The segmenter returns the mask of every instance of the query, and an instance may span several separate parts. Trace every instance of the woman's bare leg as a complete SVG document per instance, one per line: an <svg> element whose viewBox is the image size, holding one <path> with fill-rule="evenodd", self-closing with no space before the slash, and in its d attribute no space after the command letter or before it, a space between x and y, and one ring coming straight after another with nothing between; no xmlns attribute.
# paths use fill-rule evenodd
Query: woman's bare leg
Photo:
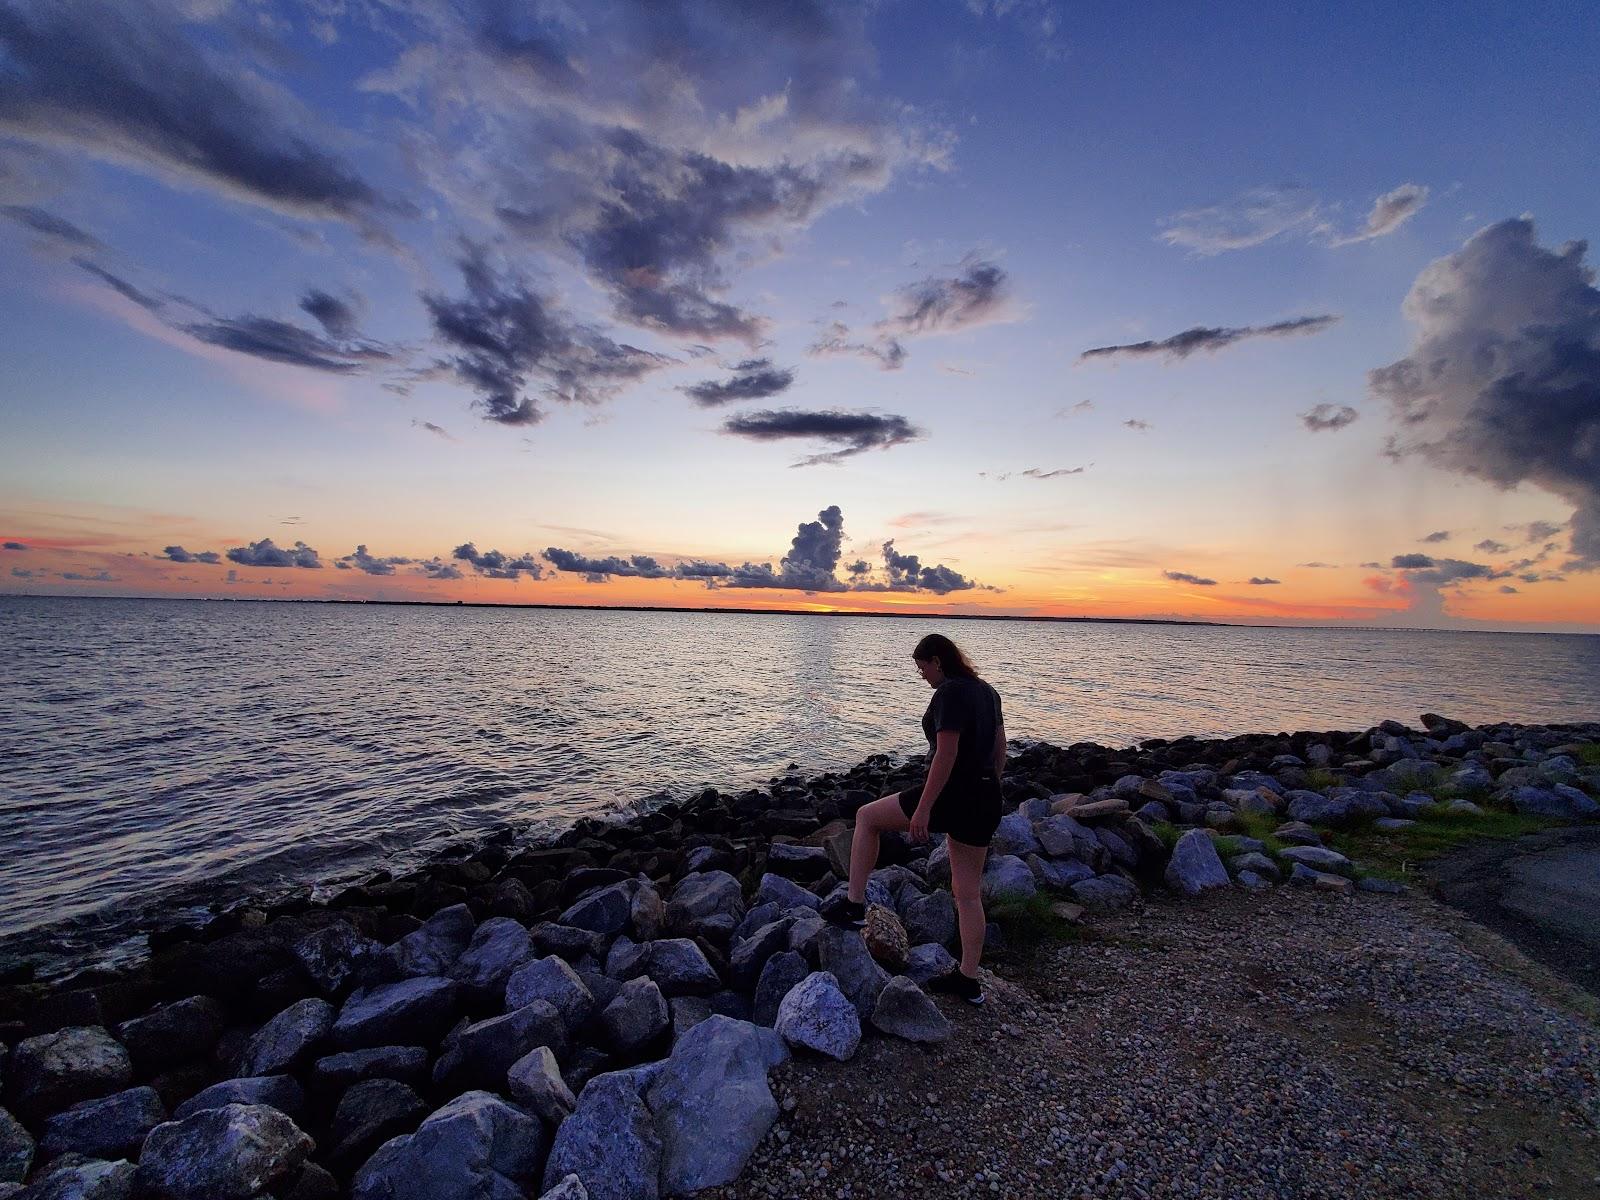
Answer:
<svg viewBox="0 0 1600 1200"><path fill-rule="evenodd" d="M909 828L909 822L900 805L897 792L862 806L856 815L851 847L848 895L853 902L864 903L868 879L876 865L879 852L880 833L886 830L904 831Z"/></svg>
<svg viewBox="0 0 1600 1200"><path fill-rule="evenodd" d="M946 838L952 875L952 890L957 911L961 948L960 968L963 974L973 978L977 977L984 941L986 926L982 899L981 884L988 848L971 846Z"/></svg>

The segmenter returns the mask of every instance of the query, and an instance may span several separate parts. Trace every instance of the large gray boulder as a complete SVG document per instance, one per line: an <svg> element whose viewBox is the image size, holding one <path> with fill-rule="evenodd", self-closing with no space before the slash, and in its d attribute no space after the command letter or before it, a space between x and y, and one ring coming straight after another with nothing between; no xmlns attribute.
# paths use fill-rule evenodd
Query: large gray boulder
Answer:
<svg viewBox="0 0 1600 1200"><path fill-rule="evenodd" d="M803 955L795 951L785 950L773 955L764 965L755 989L753 1004L753 1019L758 1024L769 1027L775 1024L781 1002L791 989L809 974L810 969Z"/></svg>
<svg viewBox="0 0 1600 1200"><path fill-rule="evenodd" d="M623 880L598 889L579 899L560 915L558 923L563 926L585 930L607 937L612 937L627 930L632 924L633 894L638 884L632 880Z"/></svg>
<svg viewBox="0 0 1600 1200"><path fill-rule="evenodd" d="M166 1200L250 1200L296 1174L313 1148L313 1141L280 1111L272 1107L232 1104L157 1126L145 1140L138 1165L137 1186Z"/></svg>
<svg viewBox="0 0 1600 1200"><path fill-rule="evenodd" d="M890 977L887 971L873 959L859 931L849 930L830 925L822 931L817 940L819 969L833 976L840 991L851 1001L862 1021L869 1019L880 993Z"/></svg>
<svg viewBox="0 0 1600 1200"><path fill-rule="evenodd" d="M251 1037L236 1067L239 1076L264 1076L285 1073L297 1069L311 1058L313 1052L331 1030L335 1016L333 1006L319 998L309 998L291 1005L272 1018Z"/></svg>
<svg viewBox="0 0 1600 1200"><path fill-rule="evenodd" d="M595 1007L595 998L577 972L563 959L555 955L524 962L508 979L505 994L506 1009L513 1011L536 1001L546 1001L558 1010L569 1029L576 1029L588 1019Z"/></svg>
<svg viewBox="0 0 1600 1200"><path fill-rule="evenodd" d="M544 1171L543 1186L548 1190L558 1186L568 1175L578 1176L592 1200L657 1200L660 1194L661 1142L652 1115L641 1094L641 1076L632 1070L601 1074L590 1080L579 1095L576 1109L557 1129ZM358 1195L353 1200L368 1200Z"/></svg>
<svg viewBox="0 0 1600 1200"><path fill-rule="evenodd" d="M1127 907L1137 896L1138 890L1135 885L1118 875L1101 875L1077 882L1069 887L1069 893L1075 901L1092 912L1108 912Z"/></svg>
<svg viewBox="0 0 1600 1200"><path fill-rule="evenodd" d="M925 943L950 944L956 936L958 927L957 915L952 894L944 889L937 889L925 895L905 900L901 909L901 918L910 944L914 946Z"/></svg>
<svg viewBox="0 0 1600 1200"><path fill-rule="evenodd" d="M1291 820L1338 829L1349 822L1351 809L1350 800L1344 796L1326 796L1314 791L1296 790L1288 793L1287 815Z"/></svg>
<svg viewBox="0 0 1600 1200"><path fill-rule="evenodd" d="M470 944L476 925L472 912L464 903L442 909L426 921L423 926L402 938L389 949L398 974L409 978L447 976Z"/></svg>
<svg viewBox="0 0 1600 1200"><path fill-rule="evenodd" d="M1192 897L1209 890L1229 887L1231 882L1210 835L1205 830L1195 829L1187 832L1180 837L1174 847L1164 875L1167 885L1180 894Z"/></svg>
<svg viewBox="0 0 1600 1200"><path fill-rule="evenodd" d="M914 1042L933 1043L945 1041L951 1036L951 1025L933 1002L911 978L902 975L893 977L880 994L872 1016L872 1025L884 1033Z"/></svg>
<svg viewBox="0 0 1600 1200"><path fill-rule="evenodd" d="M338 998L354 986L376 982L383 967L386 949L382 944L361 934L348 922L336 921L310 934L293 945L292 951L303 970L325 997Z"/></svg>
<svg viewBox="0 0 1600 1200"><path fill-rule="evenodd" d="M660 1176L662 1189L671 1194L692 1192L733 1181L778 1116L778 1106L767 1083L767 1071L789 1057L781 1037L772 1030L716 1014L687 1032L644 1093L662 1145Z"/></svg>
<svg viewBox="0 0 1600 1200"><path fill-rule="evenodd" d="M488 997L503 994L509 978L516 969L537 954L528 930L520 923L508 917L492 917L478 926L467 949L457 961L451 971L451 976L475 996Z"/></svg>
<svg viewBox="0 0 1600 1200"><path fill-rule="evenodd" d="M726 872L718 870L688 874L677 883L667 907L666 919L668 928L683 936L705 935L714 939L726 939L738 925L745 912L742 890L737 879Z"/></svg>
<svg viewBox="0 0 1600 1200"><path fill-rule="evenodd" d="M925 985L932 979L958 967L957 960L944 945L929 943L913 947L908 956L906 974L911 980L920 986Z"/></svg>
<svg viewBox="0 0 1600 1200"><path fill-rule="evenodd" d="M125 1160L110 1161L91 1159L60 1165L16 1195L22 1200L128 1200L133 1194L136 1177L135 1165Z"/></svg>
<svg viewBox="0 0 1600 1200"><path fill-rule="evenodd" d="M387 1078L413 1084L423 1081L428 1075L428 1050L419 1046L386 1046L338 1053L317 1060L311 1070L311 1084L319 1090L342 1091L356 1083L375 1078Z"/></svg>
<svg viewBox="0 0 1600 1200"><path fill-rule="evenodd" d="M182 1120L202 1111L224 1107L231 1104L271 1106L298 1122L305 1108L305 1092L295 1079L286 1075L277 1076L241 1078L225 1080L205 1088L176 1107L172 1113L174 1120Z"/></svg>
<svg viewBox="0 0 1600 1200"><path fill-rule="evenodd" d="M39 1140L39 1150L42 1156L50 1157L74 1151L91 1158L112 1159L136 1157L147 1133L168 1119L166 1108L153 1088L146 1086L133 1088L102 1098L83 1102L48 1119Z"/></svg>
<svg viewBox="0 0 1600 1200"><path fill-rule="evenodd" d="M1075 883L1094 876L1094 870L1083 862L1073 858L1053 859L1034 854L1027 857L1026 862L1040 886L1052 891L1065 891ZM952 907L952 920L954 920L954 911Z"/></svg>
<svg viewBox="0 0 1600 1200"><path fill-rule="evenodd" d="M610 1046L619 1054L632 1055L641 1051L666 1032L670 1023L670 1014L666 999L657 985L650 977L641 976L625 982L618 994L601 1013L600 1020Z"/></svg>
<svg viewBox="0 0 1600 1200"><path fill-rule="evenodd" d="M757 906L767 903L776 903L780 911L797 906L805 906L815 909L820 905L820 898L798 884L780 875L770 872L763 875L759 883L752 903Z"/></svg>
<svg viewBox="0 0 1600 1200"><path fill-rule="evenodd" d="M780 918L763 926L746 937L735 942L729 957L729 974L731 986L741 991L751 991L767 961L775 954L787 949L792 919Z"/></svg>
<svg viewBox="0 0 1600 1200"><path fill-rule="evenodd" d="M1520 814L1572 820L1593 816L1600 809L1600 805L1578 789L1564 785L1548 787L1525 786L1512 788L1500 794L1502 801L1507 802Z"/></svg>
<svg viewBox="0 0 1600 1200"><path fill-rule="evenodd" d="M576 1108L576 1100L563 1078L556 1057L548 1047L538 1046L511 1065L507 1073L507 1081L513 1099L554 1129Z"/></svg>
<svg viewBox="0 0 1600 1200"><path fill-rule="evenodd" d="M132 1065L126 1050L99 1026L77 1026L26 1039L17 1044L8 1062L4 1081L6 1104L23 1120L37 1120L82 1101L101 1097L127 1088L133 1081Z"/></svg>
<svg viewBox="0 0 1600 1200"><path fill-rule="evenodd" d="M142 1016L122 1023L116 1027L117 1036L126 1048L136 1070L142 1075L150 1075L207 1055L220 1037L224 1027L221 1006L209 996L198 995L163 1005Z"/></svg>
<svg viewBox="0 0 1600 1200"><path fill-rule="evenodd" d="M982 895L985 903L1003 903L1009 901L1025 900L1036 894L1038 885L1033 872L1022 858L1008 854L991 855L987 859L981 882Z"/></svg>
<svg viewBox="0 0 1600 1200"><path fill-rule="evenodd" d="M347 1090L339 1101L329 1128L329 1141L333 1146L324 1156L326 1161L342 1174L346 1174L367 1160L374 1151L391 1138L411 1133L428 1113L428 1108L417 1091L405 1084L389 1079L373 1079L356 1084Z"/></svg>
<svg viewBox="0 0 1600 1200"><path fill-rule="evenodd" d="M640 975L647 975L654 979L664 996L709 995L722 987L722 981L699 946L690 938L667 938L644 943L640 957L621 971L619 977L625 980Z"/></svg>
<svg viewBox="0 0 1600 1200"><path fill-rule="evenodd" d="M455 1019L457 989L453 982L439 977L417 977L354 992L345 1002L332 1028L332 1041L341 1048L352 1049L389 1045L435 1044Z"/></svg>
<svg viewBox="0 0 1600 1200"><path fill-rule="evenodd" d="M586 929L549 922L541 922L530 928L530 935L537 950L542 954L559 956L570 963L576 963L586 955L601 956L605 949L605 936Z"/></svg>
<svg viewBox="0 0 1600 1200"><path fill-rule="evenodd" d="M5 1109L0 1108L0 1183L20 1183L26 1178L32 1162L35 1150L34 1139L15 1117Z"/></svg>
<svg viewBox="0 0 1600 1200"><path fill-rule="evenodd" d="M789 990L779 1006L775 1029L790 1046L810 1050L841 1061L851 1058L859 1046L861 1038L861 1020L856 1008L840 989L834 976L827 972L814 972Z"/></svg>
<svg viewBox="0 0 1600 1200"><path fill-rule="evenodd" d="M830 865L826 850L819 846L806 846L783 843L772 843L768 848L767 862L768 870L791 879L809 882L819 879L829 871Z"/></svg>
<svg viewBox="0 0 1600 1200"><path fill-rule="evenodd" d="M1014 811L1002 817L990 843L991 853L998 855L1014 855L1020 857L1040 852L1042 848L1029 820L1021 811Z"/></svg>
<svg viewBox="0 0 1600 1200"><path fill-rule="evenodd" d="M559 1057L567 1052L568 1032L559 1012L551 1003L536 1000L512 1012L469 1025L456 1036L434 1066L434 1082L448 1090L504 1090L509 1068L535 1047L546 1046Z"/></svg>
<svg viewBox="0 0 1600 1200"><path fill-rule="evenodd" d="M1303 864L1311 869L1322 872L1331 872L1346 875L1354 875L1354 864L1345 856L1333 850L1319 846L1290 846L1280 851L1279 857L1287 862Z"/></svg>
<svg viewBox="0 0 1600 1200"><path fill-rule="evenodd" d="M468 1091L426 1117L414 1133L390 1139L356 1172L351 1185L351 1200L524 1200L536 1185L549 1139L539 1119L485 1091Z"/></svg>

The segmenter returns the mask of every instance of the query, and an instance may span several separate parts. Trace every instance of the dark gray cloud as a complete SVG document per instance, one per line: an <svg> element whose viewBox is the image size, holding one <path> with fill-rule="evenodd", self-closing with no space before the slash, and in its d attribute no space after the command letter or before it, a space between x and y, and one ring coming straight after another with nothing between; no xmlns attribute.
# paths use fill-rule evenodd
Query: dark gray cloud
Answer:
<svg viewBox="0 0 1600 1200"><path fill-rule="evenodd" d="M997 481L1004 481L1013 477L1021 477L1042 480L1079 475L1086 472L1088 466L1079 466L1072 468L1059 468L1055 469L1029 468L1014 472L995 473L991 476ZM980 472L979 475L987 475L987 472Z"/></svg>
<svg viewBox="0 0 1600 1200"><path fill-rule="evenodd" d="M1493 539L1484 539L1474 545L1474 549L1487 554L1503 554L1508 552L1512 547Z"/></svg>
<svg viewBox="0 0 1600 1200"><path fill-rule="evenodd" d="M1545 541L1553 537L1565 527L1565 523L1554 523L1542 521L1534 521L1522 526L1507 526L1509 530L1520 531L1527 542L1540 542Z"/></svg>
<svg viewBox="0 0 1600 1200"><path fill-rule="evenodd" d="M70 581L80 581L109 582L116 581L116 577L112 575L106 570L102 570L94 574L87 574L69 571L59 573L59 578Z"/></svg>
<svg viewBox="0 0 1600 1200"><path fill-rule="evenodd" d="M1450 540L1451 536L1450 531L1443 530L1431 532L1418 540L1424 543L1435 544Z"/></svg>
<svg viewBox="0 0 1600 1200"><path fill-rule="evenodd" d="M1378 197L1369 213L1363 228L1352 235L1335 239L1332 245L1341 246L1374 239L1392 233L1424 206L1429 196L1429 190L1426 186L1413 183L1406 183Z"/></svg>
<svg viewBox="0 0 1600 1200"><path fill-rule="evenodd" d="M1320 561L1310 561L1297 564L1298 567L1305 568L1328 569L1337 569L1339 564L1333 564Z"/></svg>
<svg viewBox="0 0 1600 1200"><path fill-rule="evenodd" d="M0 214L35 233L67 249L99 251L105 249L100 241L71 222L38 207L22 205L2 205L0 209Z"/></svg>
<svg viewBox="0 0 1600 1200"><path fill-rule="evenodd" d="M336 342L296 325L273 318L247 314L232 318L216 318L183 324L180 329L201 341L264 360L339 374L358 372L392 357L387 350L368 343L355 345Z"/></svg>
<svg viewBox="0 0 1600 1200"><path fill-rule="evenodd" d="M663 566L654 557L638 555L625 559L615 556L600 558L587 557L572 551L550 546L544 552L544 558L559 570L582 574L590 583L605 583L612 576L635 577L652 579L671 578L674 572Z"/></svg>
<svg viewBox="0 0 1600 1200"><path fill-rule="evenodd" d="M1502 593L1507 594L1518 594L1519 589L1510 585L1501 585L1498 590Z"/></svg>
<svg viewBox="0 0 1600 1200"><path fill-rule="evenodd" d="M1163 571L1163 577L1169 580L1199 586L1216 586L1217 580L1201 577L1187 572Z"/></svg>
<svg viewBox="0 0 1600 1200"><path fill-rule="evenodd" d="M1270 585L1277 585L1282 582L1277 579L1269 577L1253 577L1248 580L1249 585L1261 586Z"/></svg>
<svg viewBox="0 0 1600 1200"><path fill-rule="evenodd" d="M395 574L395 567L399 565L409 565L414 561L406 557L377 557L370 554L365 544L359 544L352 554L335 560L334 564L337 569L352 569L376 576L390 576Z"/></svg>
<svg viewBox="0 0 1600 1200"><path fill-rule="evenodd" d="M796 373L793 368L776 368L769 358L744 360L736 365L731 376L726 380L710 380L686 386L680 389L702 407L715 407L734 402L768 398L786 391L794 382Z"/></svg>
<svg viewBox="0 0 1600 1200"><path fill-rule="evenodd" d="M1451 585L1474 579L1490 580L1505 577L1509 572L1497 571L1486 565L1450 558L1434 558L1424 554L1410 553L1392 557L1390 568L1405 572L1407 580L1437 586Z"/></svg>
<svg viewBox="0 0 1600 1200"><path fill-rule="evenodd" d="M417 572L432 580L455 580L463 578L463 573L455 565L436 556L431 559L419 561L416 565Z"/></svg>
<svg viewBox="0 0 1600 1200"><path fill-rule="evenodd" d="M733 570L727 564L706 562L702 560L691 560L678 563L673 569L673 573L676 578L691 580L700 579L710 581L731 576Z"/></svg>
<svg viewBox="0 0 1600 1200"><path fill-rule="evenodd" d="M1300 419L1307 429L1314 432L1336 431L1353 423L1359 416L1359 411L1349 405L1335 405L1327 403L1319 403L1306 413L1300 414Z"/></svg>
<svg viewBox="0 0 1600 1200"><path fill-rule="evenodd" d="M1429 265L1418 275L1403 309L1417 327L1411 354L1368 375L1372 392L1390 403L1399 428L1389 441L1393 457L1419 456L1433 465L1509 488L1528 482L1574 504L1570 538L1576 567L1600 568L1600 297L1585 261L1586 242L1570 242L1554 252L1538 245L1531 218L1501 221L1474 234L1460 250Z"/></svg>
<svg viewBox="0 0 1600 1200"><path fill-rule="evenodd" d="M319 322L329 337L343 341L355 337L359 331L360 305L318 289L311 289L300 299L300 308Z"/></svg>
<svg viewBox="0 0 1600 1200"><path fill-rule="evenodd" d="M864 559L859 559L848 565L847 570L848 574L853 578L868 575L872 569L870 564Z"/></svg>
<svg viewBox="0 0 1600 1200"><path fill-rule="evenodd" d="M457 440L442 427L434 423L426 421L412 420L412 426L422 429L434 435L450 441Z"/></svg>
<svg viewBox="0 0 1600 1200"><path fill-rule="evenodd" d="M1182 359L1201 351L1212 353L1249 338L1296 336L1321 332L1341 320L1338 315L1326 314L1296 318L1263 326L1245 327L1194 327L1159 341L1149 340L1135 343L1092 348L1080 353L1079 362L1094 358L1163 356L1170 360Z"/></svg>
<svg viewBox="0 0 1600 1200"><path fill-rule="evenodd" d="M186 550L180 545L172 545L164 548L162 557L177 563L196 563L217 564L221 562L221 555L213 551L191 552Z"/></svg>
<svg viewBox="0 0 1600 1200"><path fill-rule="evenodd" d="M534 291L525 279L513 272L495 272L480 247L469 245L460 263L466 294L456 300L433 293L423 295L438 337L456 352L447 362L458 378L477 392L486 420L508 425L531 425L542 419L543 413L523 391L531 379L539 381L544 396L569 403L598 404L623 386L668 363L668 358L614 341L596 329L577 323Z"/></svg>
<svg viewBox="0 0 1600 1200"><path fill-rule="evenodd" d="M165 307L165 301L146 293L129 282L92 261L81 257L77 257L72 260L79 268L96 277L130 301L151 312L158 312Z"/></svg>
<svg viewBox="0 0 1600 1200"><path fill-rule="evenodd" d="M925 591L944 596L952 591L971 590L978 585L945 565L923 565L919 556L897 552L892 539L883 543L882 551L888 591Z"/></svg>
<svg viewBox="0 0 1600 1200"><path fill-rule="evenodd" d="M1135 418L1131 418L1120 422L1123 426L1128 428L1137 432L1146 432L1153 428L1153 424L1144 420Z"/></svg>
<svg viewBox="0 0 1600 1200"><path fill-rule="evenodd" d="M518 580L524 573L535 580L543 577L543 566L530 552L514 557L495 550L480 553L472 542L457 546L452 552L452 559L470 564L475 571L490 578Z"/></svg>
<svg viewBox="0 0 1600 1200"><path fill-rule="evenodd" d="M729 418L722 426L723 433L759 441L803 439L831 444L839 448L812 455L793 464L798 467L842 462L845 458L874 449L886 449L922 438L925 434L902 416L835 410L811 411L783 410L761 410Z"/></svg>
<svg viewBox="0 0 1600 1200"><path fill-rule="evenodd" d="M835 504L819 512L817 521L800 523L789 550L775 570L770 563L745 563L731 568L728 575L712 581L718 588L776 588L815 592L834 592L848 590L835 574L842 553L843 533L842 510Z"/></svg>
<svg viewBox="0 0 1600 1200"><path fill-rule="evenodd" d="M262 567L290 567L315 569L323 566L315 550L301 541L297 541L289 548L279 548L269 537L247 545L226 550L226 559L245 566Z"/></svg>
<svg viewBox="0 0 1600 1200"><path fill-rule="evenodd" d="M37 577L42 577L43 573L19 567L13 567L10 572L13 577L25 579L29 579Z"/></svg>
<svg viewBox="0 0 1600 1200"><path fill-rule="evenodd" d="M14 551L26 551L30 548L27 544L14 541L6 541L3 545L3 550Z"/></svg>
<svg viewBox="0 0 1600 1200"><path fill-rule="evenodd" d="M0 42L7 68L0 75L0 132L44 145L67 144L102 159L149 171L298 217L345 219L364 226L381 211L402 209L387 202L350 167L294 131L304 125L248 73L213 65L210 55L161 6L104 4L91 0L54 0L47 4L0 4Z"/></svg>
<svg viewBox="0 0 1600 1200"><path fill-rule="evenodd" d="M873 325L880 338L895 339L956 332L983 325L1016 319L1019 314L1012 302L1009 275L996 264L976 257L970 257L961 264L960 274L950 277L931 276L906 286L896 293L889 316Z"/></svg>

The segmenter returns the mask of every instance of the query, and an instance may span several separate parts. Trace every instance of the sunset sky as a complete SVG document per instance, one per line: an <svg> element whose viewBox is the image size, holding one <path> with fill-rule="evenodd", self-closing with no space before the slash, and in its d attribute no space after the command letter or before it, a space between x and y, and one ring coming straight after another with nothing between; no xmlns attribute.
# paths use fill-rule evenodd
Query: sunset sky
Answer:
<svg viewBox="0 0 1600 1200"><path fill-rule="evenodd" d="M1600 632L1600 300L1585 239L1600 234L1600 26L1591 3L1071 5L1032 0L601 2L482 0L0 0L0 588L14 594L408 599L1105 616Z"/></svg>

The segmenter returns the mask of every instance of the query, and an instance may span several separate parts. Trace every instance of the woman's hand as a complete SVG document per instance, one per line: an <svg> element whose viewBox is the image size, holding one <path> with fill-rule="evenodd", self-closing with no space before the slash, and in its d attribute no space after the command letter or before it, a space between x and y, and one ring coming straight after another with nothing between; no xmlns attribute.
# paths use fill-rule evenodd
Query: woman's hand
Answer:
<svg viewBox="0 0 1600 1200"><path fill-rule="evenodd" d="M929 823L931 812L931 805L924 803L920 803L910 819L908 834L911 841L915 843L919 843L927 840L929 836Z"/></svg>

